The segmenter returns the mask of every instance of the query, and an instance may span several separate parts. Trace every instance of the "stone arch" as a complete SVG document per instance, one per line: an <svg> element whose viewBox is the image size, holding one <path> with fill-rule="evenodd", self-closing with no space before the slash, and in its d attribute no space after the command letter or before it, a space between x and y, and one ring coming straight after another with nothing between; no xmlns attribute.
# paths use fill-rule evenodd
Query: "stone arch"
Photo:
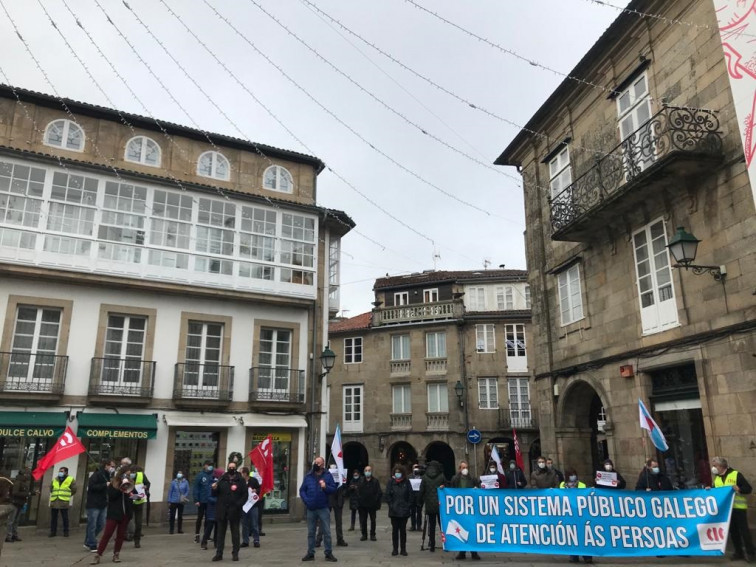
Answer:
<svg viewBox="0 0 756 567"><path fill-rule="evenodd" d="M393 467L397 463L402 465L411 471L413 463L417 462L417 452L412 445L405 441L398 441L391 446L388 451L389 459L389 468Z"/></svg>
<svg viewBox="0 0 756 567"><path fill-rule="evenodd" d="M355 441L351 441L344 444L342 449L343 451L344 465L347 470L348 474L352 474L353 470L358 469L361 473L365 466L369 465L369 455L367 450L363 444Z"/></svg>
<svg viewBox="0 0 756 567"><path fill-rule="evenodd" d="M434 441L427 446L423 453L425 457L426 464L433 460L438 461L442 466L446 478L449 479L456 473L456 464L454 452L449 445L441 441Z"/></svg>

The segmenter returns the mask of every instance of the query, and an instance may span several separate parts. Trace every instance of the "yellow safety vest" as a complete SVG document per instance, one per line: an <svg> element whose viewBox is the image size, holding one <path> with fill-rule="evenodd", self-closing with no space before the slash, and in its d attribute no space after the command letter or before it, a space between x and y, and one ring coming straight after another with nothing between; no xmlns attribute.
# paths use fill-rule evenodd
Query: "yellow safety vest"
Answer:
<svg viewBox="0 0 756 567"><path fill-rule="evenodd" d="M586 485L580 481L578 481L578 483L577 487L571 487L574 488L586 488ZM569 488L567 487L566 486L566 482L564 481L562 481L559 486L559 488Z"/></svg>
<svg viewBox="0 0 756 567"><path fill-rule="evenodd" d="M736 486L738 471L733 470L723 479L720 475L716 475L714 482L714 487L716 488L726 486ZM747 509L747 501L746 496L736 492L733 507L736 509Z"/></svg>
<svg viewBox="0 0 756 567"><path fill-rule="evenodd" d="M52 488L50 496L50 502L57 500L66 501L66 502L70 501L72 494L70 487L74 480L72 476L67 476L62 483L56 478L53 479L52 484Z"/></svg>
<svg viewBox="0 0 756 567"><path fill-rule="evenodd" d="M144 483L144 476L142 472L138 472L136 473L135 482L135 486L139 485ZM146 502L146 498L141 498L143 499L134 500L133 504L136 505L141 505L145 503Z"/></svg>

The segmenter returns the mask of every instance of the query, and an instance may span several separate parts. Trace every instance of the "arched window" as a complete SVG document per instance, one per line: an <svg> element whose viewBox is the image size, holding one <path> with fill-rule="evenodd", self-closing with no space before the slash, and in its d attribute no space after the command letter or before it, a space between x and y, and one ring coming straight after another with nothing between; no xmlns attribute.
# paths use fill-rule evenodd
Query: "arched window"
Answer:
<svg viewBox="0 0 756 567"><path fill-rule="evenodd" d="M131 162L138 163L150 166L159 167L161 163L161 150L159 145L153 140L145 136L137 136L128 141L126 147L125 156L125 160Z"/></svg>
<svg viewBox="0 0 756 567"><path fill-rule="evenodd" d="M75 123L70 120L64 119L60 119L49 123L46 129L44 137L44 144L46 145L74 151L83 151L84 147L85 137L83 130Z"/></svg>
<svg viewBox="0 0 756 567"><path fill-rule="evenodd" d="M263 187L271 190L289 193L293 192L293 181L290 172L286 169L280 166L275 165L267 168L264 173L263 178Z"/></svg>
<svg viewBox="0 0 756 567"><path fill-rule="evenodd" d="M222 180L230 180L230 167L227 158L218 152L212 151L208 151L200 155L197 166L197 174L201 176Z"/></svg>

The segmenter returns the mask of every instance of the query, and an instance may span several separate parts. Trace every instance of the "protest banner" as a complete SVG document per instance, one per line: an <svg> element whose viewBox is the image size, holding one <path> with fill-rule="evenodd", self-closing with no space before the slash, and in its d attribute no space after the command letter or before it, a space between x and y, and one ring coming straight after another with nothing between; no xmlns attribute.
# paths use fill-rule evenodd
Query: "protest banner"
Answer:
<svg viewBox="0 0 756 567"><path fill-rule="evenodd" d="M488 489L499 488L498 475L496 474L492 474L488 475L484 475L480 476L481 488Z"/></svg>
<svg viewBox="0 0 756 567"><path fill-rule="evenodd" d="M708 490L699 489L665 492L637 492L591 489L509 491L438 488L442 537L445 551L505 552L620 557L663 556L722 556L725 550L734 495L731 486Z"/></svg>
<svg viewBox="0 0 756 567"><path fill-rule="evenodd" d="M411 478L409 479L411 486L412 490L416 492L419 492L422 479L420 478Z"/></svg>
<svg viewBox="0 0 756 567"><path fill-rule="evenodd" d="M595 483L597 486L601 486L616 487L619 483L618 478L616 472L600 471L596 471L595 479Z"/></svg>

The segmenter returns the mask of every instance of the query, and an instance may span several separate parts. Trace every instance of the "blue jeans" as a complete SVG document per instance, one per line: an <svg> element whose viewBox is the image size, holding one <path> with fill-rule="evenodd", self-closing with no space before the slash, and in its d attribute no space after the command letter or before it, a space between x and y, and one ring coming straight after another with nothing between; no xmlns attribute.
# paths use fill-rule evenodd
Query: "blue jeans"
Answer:
<svg viewBox="0 0 756 567"><path fill-rule="evenodd" d="M103 508L86 508L87 522L85 540L84 544L91 548L97 547L97 536L104 528L106 518L107 508L103 506Z"/></svg>
<svg viewBox="0 0 756 567"><path fill-rule="evenodd" d="M307 509L308 546L307 555L314 555L315 546L316 528L319 520L322 529L324 541L324 550L326 555L332 554L332 546L330 524L330 511L328 507L313 510Z"/></svg>
<svg viewBox="0 0 756 567"><path fill-rule="evenodd" d="M251 534L254 543L259 543L259 516L257 508L258 504L250 509L249 512L242 514L242 542L248 545Z"/></svg>

